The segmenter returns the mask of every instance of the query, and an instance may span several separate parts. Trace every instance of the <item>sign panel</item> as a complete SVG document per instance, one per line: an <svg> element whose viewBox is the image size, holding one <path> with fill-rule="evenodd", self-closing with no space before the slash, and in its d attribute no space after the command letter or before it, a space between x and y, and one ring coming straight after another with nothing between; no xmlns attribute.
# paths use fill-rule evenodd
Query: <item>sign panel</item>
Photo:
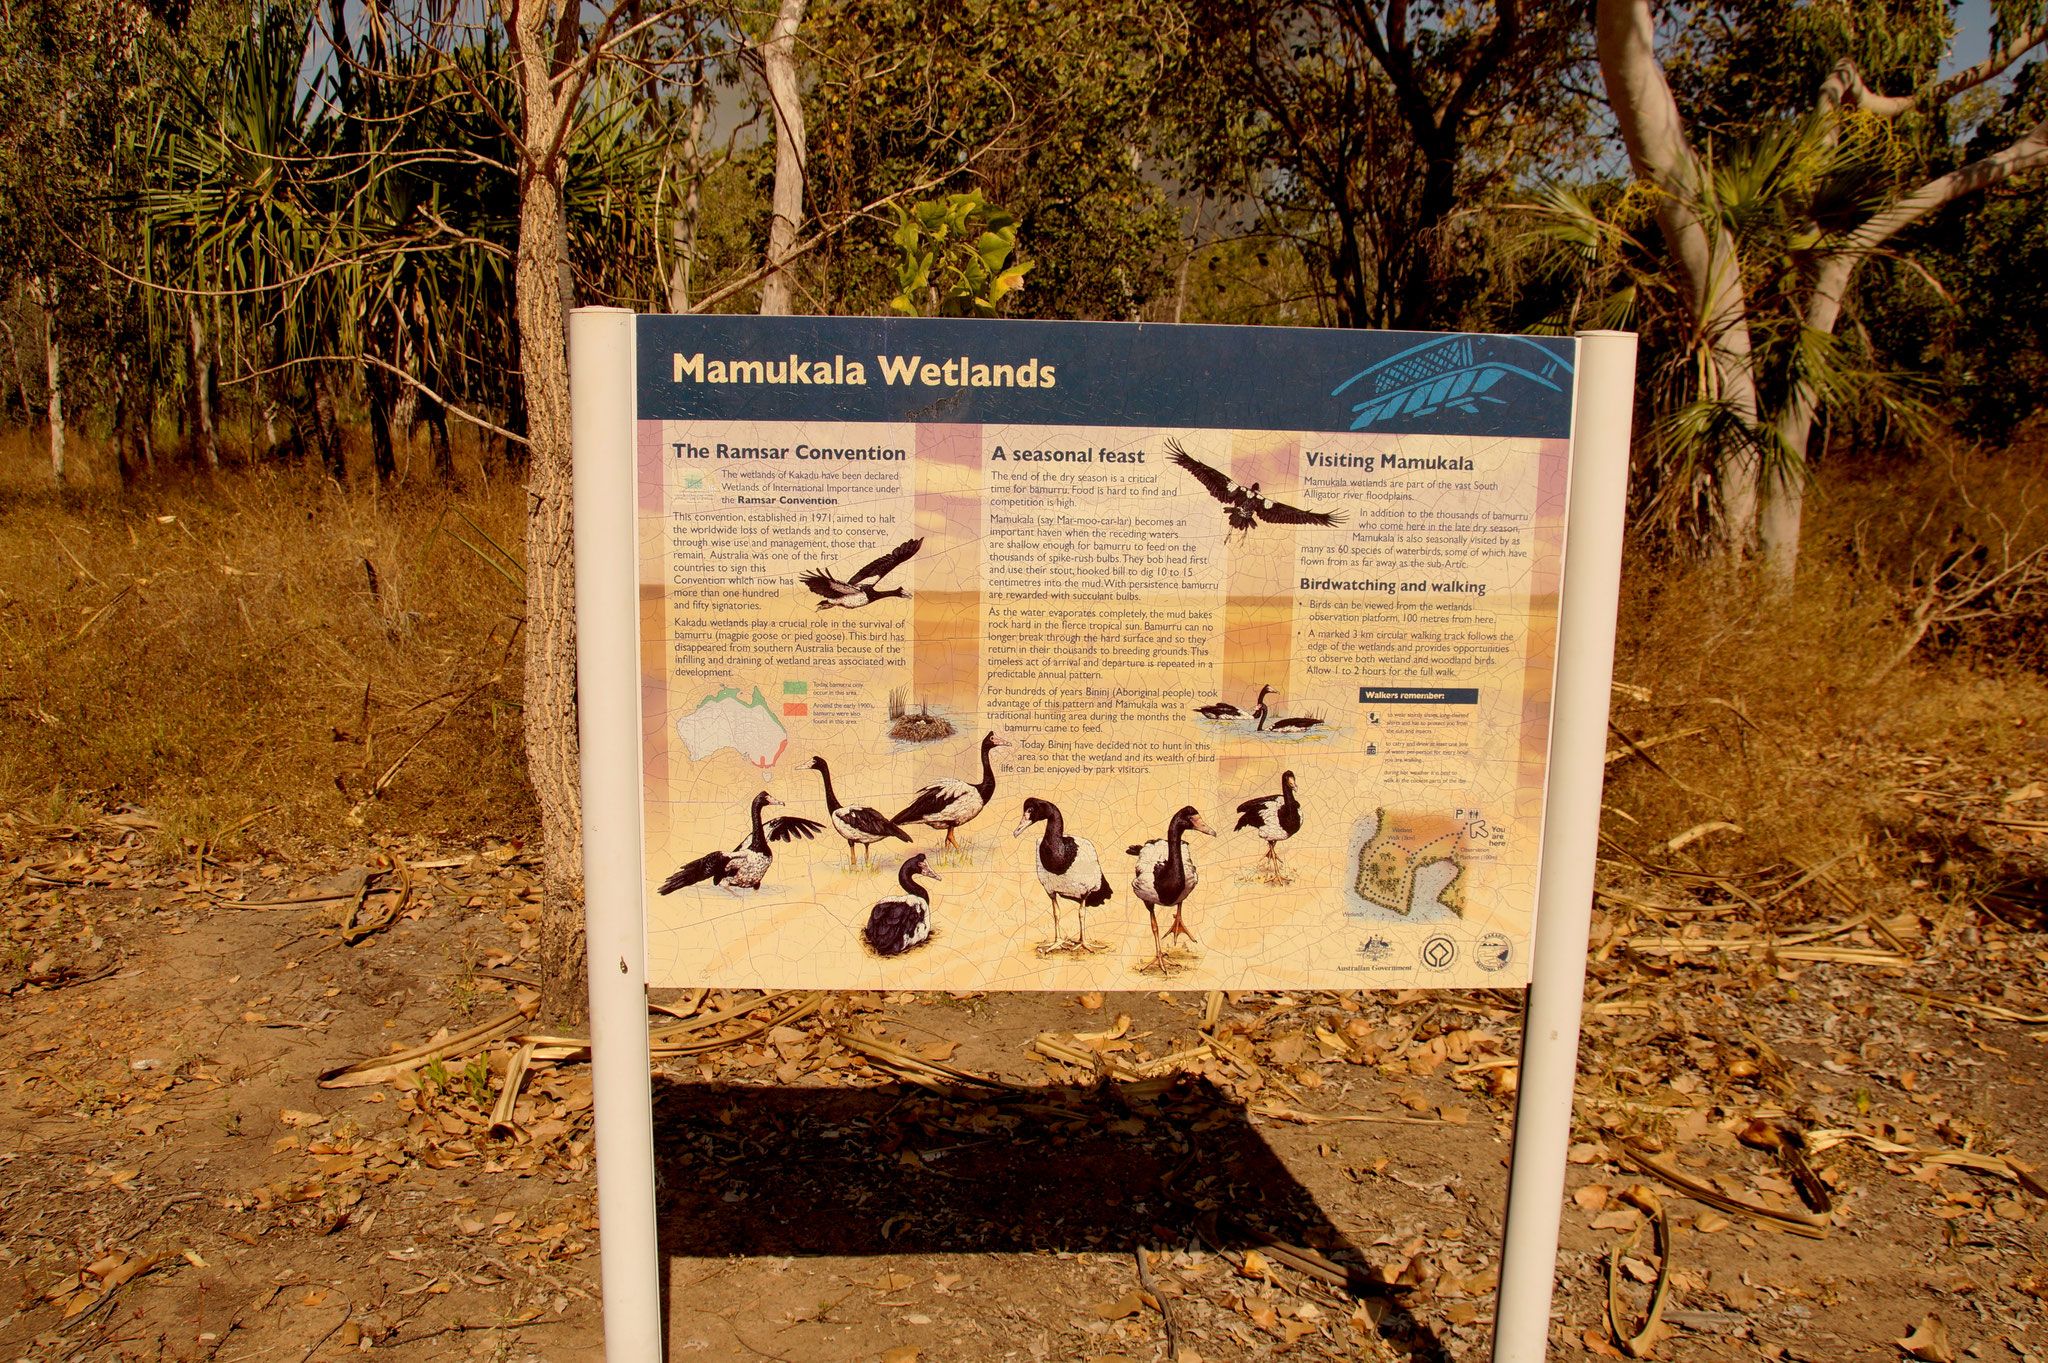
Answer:
<svg viewBox="0 0 2048 1363"><path fill-rule="evenodd" d="M1325 330L899 319L646 316L636 319L643 739L649 983L679 986L966 989L1434 987L1525 984L1537 881L1577 351L1574 340Z"/></svg>

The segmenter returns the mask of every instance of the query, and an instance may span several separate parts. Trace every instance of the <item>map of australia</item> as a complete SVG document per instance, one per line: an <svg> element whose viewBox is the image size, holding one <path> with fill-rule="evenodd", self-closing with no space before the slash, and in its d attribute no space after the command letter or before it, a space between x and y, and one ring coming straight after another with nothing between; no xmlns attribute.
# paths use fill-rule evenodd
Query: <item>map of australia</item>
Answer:
<svg viewBox="0 0 2048 1363"><path fill-rule="evenodd" d="M1459 858L1467 828L1460 820L1445 815L1389 813L1383 809L1375 812L1377 826L1359 851L1354 892L1367 903L1404 916L1437 905L1461 916L1464 912L1462 888L1463 865Z"/></svg>
<svg viewBox="0 0 2048 1363"><path fill-rule="evenodd" d="M788 733L757 686L749 699L743 699L737 689L726 687L699 702L694 711L676 720L676 731L693 761L701 761L726 748L734 749L754 765L765 770L773 767L788 745Z"/></svg>

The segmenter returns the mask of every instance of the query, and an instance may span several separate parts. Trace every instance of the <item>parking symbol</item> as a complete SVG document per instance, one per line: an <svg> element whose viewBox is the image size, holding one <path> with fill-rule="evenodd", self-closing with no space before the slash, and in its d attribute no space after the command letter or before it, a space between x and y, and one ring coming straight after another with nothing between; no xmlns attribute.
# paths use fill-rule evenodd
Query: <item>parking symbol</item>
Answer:
<svg viewBox="0 0 2048 1363"><path fill-rule="evenodd" d="M1455 943L1447 936L1437 935L1426 940L1421 950L1420 959L1425 966L1434 970L1443 970L1449 968L1456 959L1457 951Z"/></svg>

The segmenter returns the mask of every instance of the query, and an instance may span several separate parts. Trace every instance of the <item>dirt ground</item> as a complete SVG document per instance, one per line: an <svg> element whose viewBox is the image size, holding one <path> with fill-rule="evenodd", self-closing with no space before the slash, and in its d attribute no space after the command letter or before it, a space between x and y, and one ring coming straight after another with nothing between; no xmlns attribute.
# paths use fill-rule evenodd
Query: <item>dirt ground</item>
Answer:
<svg viewBox="0 0 2048 1363"><path fill-rule="evenodd" d="M1167 1357L1169 1316L1179 1359L1479 1359L1488 1349L1514 1086L1519 994L1231 995L1210 1024L1203 995L746 995L660 994L657 1125L669 1357L807 1360L1150 1360ZM398 839L294 862L175 845L136 811L72 826L13 825L0 869L0 1258L13 1285L0 1359L336 1360L350 1352L564 1362L601 1357L588 1081L571 1038L537 1039L523 1015L537 877L515 844L448 847ZM1663 1210L1667 1299L1648 1356L1676 1359L1908 1357L2045 1359L2041 1064L2048 1016L2048 940L1856 857L1740 878L1623 860L1604 871L1552 1344L1556 1357L1617 1356L1648 1311ZM335 1069L509 1018L493 1035L384 1081L323 1088ZM2038 855L2048 805L1996 801L1984 856ZM1901 816L1936 846L1972 795L1933 788Z"/></svg>

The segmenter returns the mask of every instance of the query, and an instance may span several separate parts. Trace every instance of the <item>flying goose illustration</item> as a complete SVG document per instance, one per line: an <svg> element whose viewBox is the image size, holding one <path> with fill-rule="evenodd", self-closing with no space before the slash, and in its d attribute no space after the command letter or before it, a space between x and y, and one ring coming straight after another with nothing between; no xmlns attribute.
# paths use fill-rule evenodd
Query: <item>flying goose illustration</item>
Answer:
<svg viewBox="0 0 2048 1363"><path fill-rule="evenodd" d="M859 608L886 597L905 597L909 594L902 588L878 588L879 581L917 554L923 543L922 537L906 541L866 564L846 580L837 579L823 569L815 570L801 578L801 583L821 598L818 609L823 610L836 606L851 609Z"/></svg>

